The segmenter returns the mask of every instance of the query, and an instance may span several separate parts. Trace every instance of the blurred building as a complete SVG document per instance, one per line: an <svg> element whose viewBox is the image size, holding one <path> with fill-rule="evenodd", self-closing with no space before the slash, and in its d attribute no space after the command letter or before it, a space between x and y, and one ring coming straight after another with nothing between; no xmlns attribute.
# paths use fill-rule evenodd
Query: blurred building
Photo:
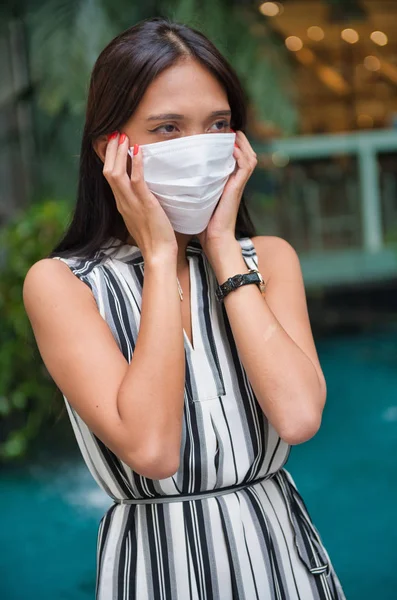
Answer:
<svg viewBox="0 0 397 600"><path fill-rule="evenodd" d="M308 288L387 283L395 280L397 272L397 3L391 0L285 0L281 2L263 2L257 5L258 12L289 51L293 65L299 113L299 135L292 138L269 136L264 122L256 125L257 148L260 152L263 171L271 174L264 194L262 178L258 177L254 193L257 217L264 231L275 233L290 240L300 254Z"/></svg>
<svg viewBox="0 0 397 600"><path fill-rule="evenodd" d="M285 0L281 2L264 2L259 5L259 12L268 22L272 29L278 33L291 54L291 58L295 63L296 83L299 93L299 133L304 134L321 134L391 127L397 124L397 3L393 0Z"/></svg>

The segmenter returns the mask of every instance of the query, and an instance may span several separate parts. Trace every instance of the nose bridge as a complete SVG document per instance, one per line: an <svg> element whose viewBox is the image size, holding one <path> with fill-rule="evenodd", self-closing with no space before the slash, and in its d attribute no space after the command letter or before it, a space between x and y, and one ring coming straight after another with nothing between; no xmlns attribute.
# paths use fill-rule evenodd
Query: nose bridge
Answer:
<svg viewBox="0 0 397 600"><path fill-rule="evenodd" d="M198 110L189 114L185 120L183 130L184 128L184 136L191 136L206 133L208 126L208 115L206 114L204 115L202 111Z"/></svg>
<svg viewBox="0 0 397 600"><path fill-rule="evenodd" d="M188 125L187 126L185 130L186 132L186 137L200 134L205 133L206 129L205 125L204 123L200 123L195 121L193 124L193 122Z"/></svg>

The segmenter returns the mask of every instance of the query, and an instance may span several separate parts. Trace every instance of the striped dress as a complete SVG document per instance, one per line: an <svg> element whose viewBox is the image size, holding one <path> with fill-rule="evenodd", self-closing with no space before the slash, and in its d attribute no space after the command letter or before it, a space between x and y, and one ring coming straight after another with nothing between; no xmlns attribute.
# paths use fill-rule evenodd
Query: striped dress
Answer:
<svg viewBox="0 0 397 600"><path fill-rule="evenodd" d="M95 436L64 396L66 406L76 438L87 466L100 487L114 501L100 521L97 542L96 600L343 600L345 596L326 551L290 475L284 468L290 449L279 437L262 412L238 355L224 305L217 302L215 295L216 277L197 239L193 237L186 250L190 271L192 331L193 345L184 331L186 381L179 470L172 476L161 480L148 479L134 472ZM121 351L128 362L132 359L139 329L144 268L144 260L138 247L125 244L113 237L90 259L52 257L62 259L77 277L90 287L101 315L107 322ZM239 240L247 268L258 268L255 248L250 237Z"/></svg>

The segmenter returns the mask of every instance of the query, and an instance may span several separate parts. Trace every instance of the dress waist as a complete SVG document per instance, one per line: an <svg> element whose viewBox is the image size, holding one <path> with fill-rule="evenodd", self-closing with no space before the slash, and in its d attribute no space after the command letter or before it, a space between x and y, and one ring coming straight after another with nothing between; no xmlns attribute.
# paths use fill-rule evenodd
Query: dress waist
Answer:
<svg viewBox="0 0 397 600"><path fill-rule="evenodd" d="M169 495L146 498L135 498L119 499L113 498L115 504L152 504L191 501L220 496L238 491L255 485L269 479L273 479L284 499L292 528L294 532L294 539L299 557L308 570L314 575L329 574L330 565L328 556L323 546L318 533L312 522L302 498L297 490L291 477L287 471L281 469L276 472L254 480L231 486L209 490L200 493Z"/></svg>
<svg viewBox="0 0 397 600"><path fill-rule="evenodd" d="M247 487L255 485L267 479L270 479L275 474L269 474L253 481L251 481L222 488L218 488L197 493L169 495L148 498L114 499L114 503L125 504L141 504L164 503L179 502L197 500L213 497L220 496L238 491Z"/></svg>

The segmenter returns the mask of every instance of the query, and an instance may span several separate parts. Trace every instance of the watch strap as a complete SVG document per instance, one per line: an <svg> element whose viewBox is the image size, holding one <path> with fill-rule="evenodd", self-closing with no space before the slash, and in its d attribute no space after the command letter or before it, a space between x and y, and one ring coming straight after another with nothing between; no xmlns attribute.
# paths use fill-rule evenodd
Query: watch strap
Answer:
<svg viewBox="0 0 397 600"><path fill-rule="evenodd" d="M252 269L247 273L241 274L237 274L234 276L229 278L222 284L217 287L215 291L218 301L222 301L227 294L241 286L253 283L258 285L262 293L264 293L265 285L264 281L260 273L256 269Z"/></svg>

